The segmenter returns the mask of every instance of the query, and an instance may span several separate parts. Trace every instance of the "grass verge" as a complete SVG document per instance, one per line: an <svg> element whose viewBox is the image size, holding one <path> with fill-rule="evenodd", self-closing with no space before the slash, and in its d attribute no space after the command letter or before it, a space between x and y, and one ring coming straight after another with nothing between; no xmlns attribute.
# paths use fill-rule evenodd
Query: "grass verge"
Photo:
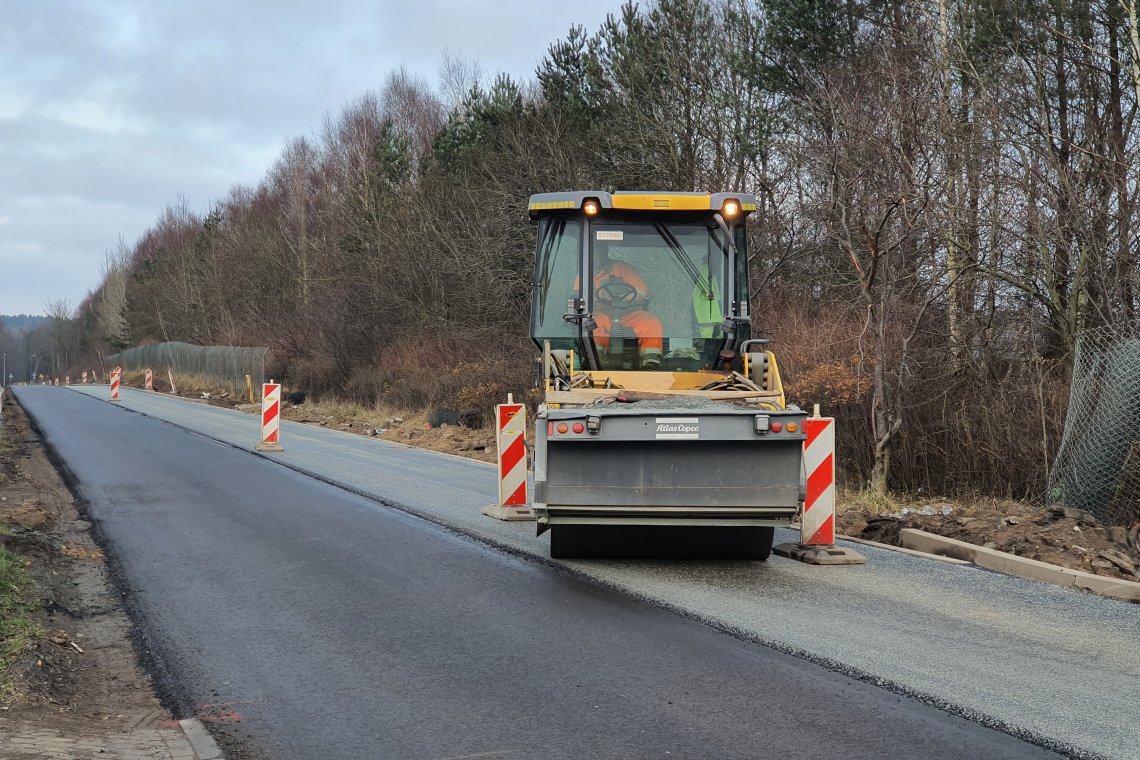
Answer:
<svg viewBox="0 0 1140 760"><path fill-rule="evenodd" d="M26 571L25 560L0 546L0 703L8 703L14 699L18 688L15 679L14 666L20 656L31 648L42 632L40 626L31 618L39 605L34 599L31 579Z"/></svg>

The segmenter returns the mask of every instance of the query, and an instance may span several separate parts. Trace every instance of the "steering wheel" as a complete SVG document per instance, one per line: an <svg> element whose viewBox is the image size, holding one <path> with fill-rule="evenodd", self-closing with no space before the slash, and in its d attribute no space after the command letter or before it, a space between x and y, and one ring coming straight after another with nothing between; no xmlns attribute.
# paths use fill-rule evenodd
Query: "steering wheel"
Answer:
<svg viewBox="0 0 1140 760"><path fill-rule="evenodd" d="M637 302L639 297L637 289L626 282L617 278L604 281L596 288L601 301L607 303L621 305L632 305Z"/></svg>

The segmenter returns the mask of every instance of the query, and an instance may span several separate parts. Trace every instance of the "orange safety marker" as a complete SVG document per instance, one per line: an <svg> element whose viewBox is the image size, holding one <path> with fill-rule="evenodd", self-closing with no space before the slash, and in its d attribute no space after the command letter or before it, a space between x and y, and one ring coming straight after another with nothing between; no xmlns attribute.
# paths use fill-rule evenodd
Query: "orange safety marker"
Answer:
<svg viewBox="0 0 1140 760"><path fill-rule="evenodd" d="M835 419L816 416L806 419L803 426L806 437L803 449L803 462L806 475L806 492L801 517L801 538L799 544L784 543L772 549L778 555L817 565L864 564L865 558L850 549L835 546Z"/></svg>
<svg viewBox="0 0 1140 760"><path fill-rule="evenodd" d="M115 401L119 401L119 394L120 376L118 368L117 368L110 373L110 400Z"/></svg>
<svg viewBox="0 0 1140 760"><path fill-rule="evenodd" d="M268 452L279 452L284 451L279 442L280 434L280 411L281 385L271 381L263 385L263 391L261 421L261 442L256 446L256 450Z"/></svg>
<svg viewBox="0 0 1140 760"><path fill-rule="evenodd" d="M835 537L834 523L835 501L835 422L833 418L809 418L803 423L807 438L803 451L804 470L807 476L806 493L801 524L801 545L833 545Z"/></svg>
<svg viewBox="0 0 1140 760"><path fill-rule="evenodd" d="M152 370L148 367L145 371L145 389L148 391L154 391Z"/></svg>
<svg viewBox="0 0 1140 760"><path fill-rule="evenodd" d="M508 403L496 405L498 486L499 496L498 503L485 508L480 512L491 517L502 520L535 520L534 510L528 507L527 485L526 409L524 404L514 404L512 395L508 395Z"/></svg>

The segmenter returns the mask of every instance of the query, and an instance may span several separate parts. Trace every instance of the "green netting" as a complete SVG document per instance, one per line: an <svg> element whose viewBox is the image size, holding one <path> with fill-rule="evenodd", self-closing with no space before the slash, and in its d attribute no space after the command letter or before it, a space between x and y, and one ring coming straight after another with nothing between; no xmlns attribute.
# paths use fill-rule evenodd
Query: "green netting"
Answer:
<svg viewBox="0 0 1140 760"><path fill-rule="evenodd" d="M1068 506L1088 511L1108 525L1129 525L1140 520L1140 322L1127 325L1100 328L1080 334L1076 346L1071 394L1062 442L1049 481L1049 493L1052 499Z"/></svg>
<svg viewBox="0 0 1140 760"><path fill-rule="evenodd" d="M242 395L246 386L245 375L250 375L257 389L265 381L264 366L269 349L261 347L200 346L179 342L166 342L146 345L122 351L105 359L110 365L121 365L124 370L139 370L150 368L157 373L165 374L167 370L172 371L176 377L190 375L206 378L228 388L237 395Z"/></svg>

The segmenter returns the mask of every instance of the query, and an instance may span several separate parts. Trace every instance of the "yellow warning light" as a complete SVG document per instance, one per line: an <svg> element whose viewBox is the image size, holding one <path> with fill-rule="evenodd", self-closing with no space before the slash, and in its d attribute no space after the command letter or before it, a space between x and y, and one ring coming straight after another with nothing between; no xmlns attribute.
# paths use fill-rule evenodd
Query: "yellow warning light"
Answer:
<svg viewBox="0 0 1140 760"><path fill-rule="evenodd" d="M600 209L600 205L598 201L594 199L588 199L584 201L582 208L584 212L587 216L593 216L597 215Z"/></svg>
<svg viewBox="0 0 1140 760"><path fill-rule="evenodd" d="M797 423L793 422L788 422L786 428L788 432L795 432L799 429Z"/></svg>
<svg viewBox="0 0 1140 760"><path fill-rule="evenodd" d="M723 215L728 218L732 218L739 214L740 210L740 204L738 200L730 199L723 204L722 211Z"/></svg>

